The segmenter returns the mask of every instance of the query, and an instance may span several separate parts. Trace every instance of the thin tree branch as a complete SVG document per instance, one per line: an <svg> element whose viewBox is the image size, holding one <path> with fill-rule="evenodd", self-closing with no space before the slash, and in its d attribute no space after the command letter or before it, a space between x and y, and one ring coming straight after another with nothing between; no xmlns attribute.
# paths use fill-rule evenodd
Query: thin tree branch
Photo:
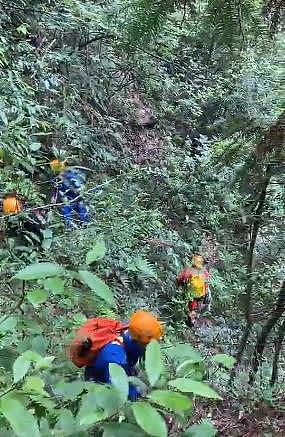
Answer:
<svg viewBox="0 0 285 437"><path fill-rule="evenodd" d="M93 43L94 42L104 39L111 39L112 37L112 35L104 33L100 33L102 34L97 35L89 40L84 42L84 43L79 44L78 49L80 50Z"/></svg>
<svg viewBox="0 0 285 437"><path fill-rule="evenodd" d="M275 351L273 361L272 370L272 374L270 384L273 385L276 383L278 376L278 368L279 358L285 334L285 319L279 329L277 337L275 344Z"/></svg>

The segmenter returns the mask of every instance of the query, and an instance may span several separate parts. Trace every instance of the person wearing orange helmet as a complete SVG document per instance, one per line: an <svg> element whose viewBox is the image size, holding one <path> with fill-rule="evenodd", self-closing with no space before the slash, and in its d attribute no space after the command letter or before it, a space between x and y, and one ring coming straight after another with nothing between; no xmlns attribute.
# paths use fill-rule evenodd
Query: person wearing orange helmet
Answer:
<svg viewBox="0 0 285 437"><path fill-rule="evenodd" d="M80 367L85 367L85 380L101 383L111 383L109 371L109 364L114 363L122 367L128 376L133 376L137 373L135 367L141 357L143 357L146 346L152 339L159 340L163 337L162 325L156 317L147 311L137 311L131 317L128 324L124 324L110 319L89 319L79 330L73 344L69 349L69 355L74 364ZM138 388L131 384L129 386L129 400L136 400L140 395Z"/></svg>
<svg viewBox="0 0 285 437"><path fill-rule="evenodd" d="M189 326L194 326L197 316L197 311L201 305L201 304L209 308L210 303L211 299L211 294L208 283L210 278L210 274L206 268L205 269L203 256L196 252L192 257L191 264L191 268L187 267L178 275L177 280L178 285L183 287L186 292L186 296L188 300L188 322Z"/></svg>
<svg viewBox="0 0 285 437"><path fill-rule="evenodd" d="M75 224L73 218L73 213L75 212L80 224L86 224L89 220L89 216L87 208L82 197L82 192L86 182L86 174L77 168L67 167L67 162L57 159L53 159L50 163L50 167L54 175L51 181L55 188L52 195L52 203L55 203L59 194L61 200L64 204L61 209L62 210L62 214L69 229L73 228Z"/></svg>

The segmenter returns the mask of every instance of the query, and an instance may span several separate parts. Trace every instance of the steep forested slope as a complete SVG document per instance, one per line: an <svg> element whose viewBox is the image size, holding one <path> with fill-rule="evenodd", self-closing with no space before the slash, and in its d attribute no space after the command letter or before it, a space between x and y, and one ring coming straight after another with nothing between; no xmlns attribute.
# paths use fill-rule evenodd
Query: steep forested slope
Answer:
<svg viewBox="0 0 285 437"><path fill-rule="evenodd" d="M166 339L162 348L169 367L155 388L166 388L167 380L174 379L174 364L180 363L181 350L172 350L171 345L179 340L187 344L181 356L189 360L175 375L185 379L209 380L224 397L224 405L197 401L197 395L218 399L218 394L203 386L183 390L195 397L195 418L188 419L190 407L187 399L156 400L153 394L153 404L178 413L172 433L182 436L189 423L208 416L223 435L241 435L269 431L277 436L283 423L279 422L280 402L284 397L284 358L281 347L284 335L284 276L284 96L284 8L281 2L241 1L187 1L183 2L121 1L98 2L73 0L39 1L0 1L2 35L0 39L1 139L1 196L15 191L23 200L24 210L20 215L1 216L1 313L0 327L1 391L1 435L101 435L101 424L107 420L116 424L105 428L105 435L141 435L134 422L150 435L165 435L164 424L155 416L159 434L155 434L119 403L107 410L111 395L104 391L100 395L81 383L65 384L80 375L65 357L64 346L69 340L73 328L93 314L126 318L136 308L147 308L159 314L166 326ZM54 157L67 160L88 169L88 183L83 197L90 208L91 221L86 228L67 232L57 207L51 204L49 161ZM176 286L176 275L189 260L191 253L198 250L204 254L211 269L213 298L212 313L194 333L185 326L185 299ZM15 231L39 206L47 212L43 246L28 233ZM274 423L261 425L254 404L275 416ZM238 412L242 404L263 431L251 427L250 420L242 424ZM27 429L23 433L15 417L26 414ZM205 422L201 428L209 436L216 432ZM129 429L117 423L118 418L128 417ZM234 433L229 425L231 416L236 420ZM220 410L230 410L222 422ZM194 428L186 435L201 435ZM237 362L230 358L219 354L236 355ZM199 347L201 355L188 344ZM208 357L218 354L215 362ZM31 264L31 270L20 270ZM255 372L259 379L254 386ZM274 348L273 376L271 371Z"/></svg>

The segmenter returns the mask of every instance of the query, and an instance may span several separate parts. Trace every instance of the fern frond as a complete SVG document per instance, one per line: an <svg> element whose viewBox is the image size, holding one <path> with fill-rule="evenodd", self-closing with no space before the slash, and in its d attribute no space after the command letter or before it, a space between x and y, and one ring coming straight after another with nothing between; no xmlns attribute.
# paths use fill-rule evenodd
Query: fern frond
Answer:
<svg viewBox="0 0 285 437"><path fill-rule="evenodd" d="M133 6L134 9L131 20L126 31L126 40L129 45L136 45L140 43L145 42L152 38L158 31L162 27L170 13L174 11L175 0L161 0L157 1L153 0L138 0Z"/></svg>
<svg viewBox="0 0 285 437"><path fill-rule="evenodd" d="M224 44L230 47L239 39L240 41L245 42L245 40L248 36L248 31L250 27L252 29L259 19L259 23L261 23L260 16L259 14L257 20L257 12L259 12L261 7L261 2L253 0L209 0L206 9L205 25L207 23L213 34L216 41Z"/></svg>

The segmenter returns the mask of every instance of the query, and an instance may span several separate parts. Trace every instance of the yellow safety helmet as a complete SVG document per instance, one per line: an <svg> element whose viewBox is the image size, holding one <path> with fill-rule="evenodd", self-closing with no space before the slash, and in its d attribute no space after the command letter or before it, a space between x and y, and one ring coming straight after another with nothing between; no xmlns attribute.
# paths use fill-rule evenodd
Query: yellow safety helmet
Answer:
<svg viewBox="0 0 285 437"><path fill-rule="evenodd" d="M197 268L199 269L203 268L204 264L204 260L202 256L198 254L194 254L192 258L192 266Z"/></svg>
<svg viewBox="0 0 285 437"><path fill-rule="evenodd" d="M66 160L64 161L60 161L59 159L55 159L50 162L50 166L53 172L56 173L61 173L65 169L67 164Z"/></svg>

